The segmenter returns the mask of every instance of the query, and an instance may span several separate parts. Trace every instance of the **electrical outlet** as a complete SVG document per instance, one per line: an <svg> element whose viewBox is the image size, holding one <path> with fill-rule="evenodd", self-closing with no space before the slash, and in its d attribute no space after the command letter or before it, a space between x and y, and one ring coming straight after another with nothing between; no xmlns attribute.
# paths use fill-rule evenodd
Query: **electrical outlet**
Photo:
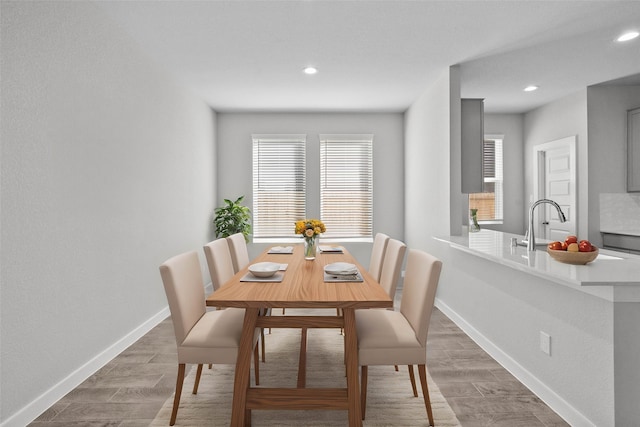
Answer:
<svg viewBox="0 0 640 427"><path fill-rule="evenodd" d="M542 331L540 331L540 350L544 353L550 356L551 354L551 336L548 334Z"/></svg>

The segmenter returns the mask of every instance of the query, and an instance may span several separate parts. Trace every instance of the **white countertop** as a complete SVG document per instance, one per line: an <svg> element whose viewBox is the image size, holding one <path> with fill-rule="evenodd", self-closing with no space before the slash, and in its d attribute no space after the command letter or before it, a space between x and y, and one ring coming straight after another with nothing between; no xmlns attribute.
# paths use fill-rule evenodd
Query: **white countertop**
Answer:
<svg viewBox="0 0 640 427"><path fill-rule="evenodd" d="M600 249L598 257L592 262L585 265L574 265L562 263L551 258L544 246L529 252L525 246L511 247L511 238L516 237L520 243L524 236L484 229L479 232L465 234L458 236L434 237L440 241L449 243L451 247L518 270L613 301L640 301L640 256Z"/></svg>

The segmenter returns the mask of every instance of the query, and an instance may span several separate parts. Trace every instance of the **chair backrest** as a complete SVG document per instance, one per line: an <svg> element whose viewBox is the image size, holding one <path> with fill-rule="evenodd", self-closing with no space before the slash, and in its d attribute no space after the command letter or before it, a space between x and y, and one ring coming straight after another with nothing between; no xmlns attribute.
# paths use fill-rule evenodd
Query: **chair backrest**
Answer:
<svg viewBox="0 0 640 427"><path fill-rule="evenodd" d="M245 238L242 233L237 233L227 237L235 274L236 273L241 270L249 264L250 260L247 246Z"/></svg>
<svg viewBox="0 0 640 427"><path fill-rule="evenodd" d="M163 263L159 268L170 309L177 345L180 346L189 332L195 324L206 312L204 285L198 256L196 251L191 251L171 258Z"/></svg>
<svg viewBox="0 0 640 427"><path fill-rule="evenodd" d="M422 251L411 249L409 251L400 306L400 311L411 325L415 332L418 340L422 346L426 346L429 323L434 303L437 288L442 267L442 262L433 256Z"/></svg>
<svg viewBox="0 0 640 427"><path fill-rule="evenodd" d="M204 250L214 291L218 289L234 276L235 273L227 239L225 238L221 238L208 243L204 246Z"/></svg>
<svg viewBox="0 0 640 427"><path fill-rule="evenodd" d="M375 236L372 248L368 271L375 279L377 281L379 281L383 262L387 245L390 238L388 235L381 233L377 233Z"/></svg>
<svg viewBox="0 0 640 427"><path fill-rule="evenodd" d="M391 299L394 299L400 274L406 251L406 245L401 241L394 239L389 239L385 253L380 276L379 283L385 290Z"/></svg>

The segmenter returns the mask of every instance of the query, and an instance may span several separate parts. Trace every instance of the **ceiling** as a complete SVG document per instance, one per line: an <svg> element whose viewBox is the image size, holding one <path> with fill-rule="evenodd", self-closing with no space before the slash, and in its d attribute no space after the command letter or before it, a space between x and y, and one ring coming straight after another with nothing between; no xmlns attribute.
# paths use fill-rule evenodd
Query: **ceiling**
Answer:
<svg viewBox="0 0 640 427"><path fill-rule="evenodd" d="M404 112L434 79L441 78L450 65L460 65L462 97L485 98L485 111L522 113L591 85L618 79L620 84L640 84L640 38L623 44L614 41L625 30L640 29L640 1L454 1L353 0L349 1L308 0L208 1L113 1L96 2L155 62L220 112L255 111L327 111ZM305 75L301 69L312 64L320 70L314 75ZM522 89L531 83L541 88L526 94Z"/></svg>

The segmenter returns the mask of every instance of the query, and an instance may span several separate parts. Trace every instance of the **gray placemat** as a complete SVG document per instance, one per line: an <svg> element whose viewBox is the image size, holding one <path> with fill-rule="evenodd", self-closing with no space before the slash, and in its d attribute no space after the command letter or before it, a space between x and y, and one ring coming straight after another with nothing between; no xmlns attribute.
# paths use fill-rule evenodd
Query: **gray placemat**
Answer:
<svg viewBox="0 0 640 427"><path fill-rule="evenodd" d="M246 273L240 280L240 282L282 282L284 277L284 273L279 271L274 274L273 276L265 278L256 277L251 272Z"/></svg>
<svg viewBox="0 0 640 427"><path fill-rule="evenodd" d="M329 274L325 272L324 273L324 282L363 282L363 278L359 271L356 275L350 276L338 276Z"/></svg>
<svg viewBox="0 0 640 427"><path fill-rule="evenodd" d="M293 254L294 247L293 249L292 245L287 247L272 247L268 252L268 254Z"/></svg>

